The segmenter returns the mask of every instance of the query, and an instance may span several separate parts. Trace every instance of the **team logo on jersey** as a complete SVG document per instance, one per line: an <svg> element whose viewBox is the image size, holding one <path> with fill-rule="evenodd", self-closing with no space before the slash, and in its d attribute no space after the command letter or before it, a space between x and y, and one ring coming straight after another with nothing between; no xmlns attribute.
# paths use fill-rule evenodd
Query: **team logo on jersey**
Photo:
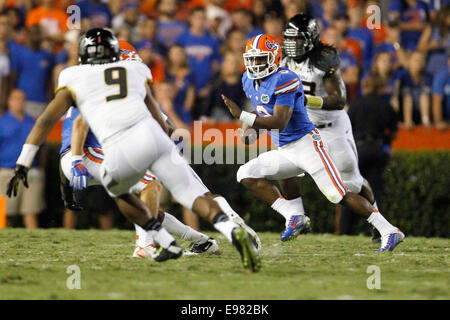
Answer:
<svg viewBox="0 0 450 320"><path fill-rule="evenodd" d="M271 116L271 115L266 108L262 105L258 104L256 107L256 110L259 116L264 117Z"/></svg>
<svg viewBox="0 0 450 320"><path fill-rule="evenodd" d="M270 100L269 96L266 94L262 94L261 97L261 102L266 103L268 103Z"/></svg>
<svg viewBox="0 0 450 320"><path fill-rule="evenodd" d="M313 140L319 141L320 139L321 141L321 136L318 134L313 134L312 136Z"/></svg>

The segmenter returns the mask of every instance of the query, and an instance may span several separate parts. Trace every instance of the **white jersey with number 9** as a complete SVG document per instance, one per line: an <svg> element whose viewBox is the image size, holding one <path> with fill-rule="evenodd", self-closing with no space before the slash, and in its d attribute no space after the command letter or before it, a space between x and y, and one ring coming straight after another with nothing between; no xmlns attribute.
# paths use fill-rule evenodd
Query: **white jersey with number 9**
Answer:
<svg viewBox="0 0 450 320"><path fill-rule="evenodd" d="M83 118L88 124L102 146L108 138L121 131L132 126L146 117L151 117L144 100L147 94L146 83L152 80L151 72L145 64L138 62L131 63L123 61L113 63L73 66L63 70L59 76L56 92L64 88L68 89L71 93L76 106L79 110Z"/></svg>

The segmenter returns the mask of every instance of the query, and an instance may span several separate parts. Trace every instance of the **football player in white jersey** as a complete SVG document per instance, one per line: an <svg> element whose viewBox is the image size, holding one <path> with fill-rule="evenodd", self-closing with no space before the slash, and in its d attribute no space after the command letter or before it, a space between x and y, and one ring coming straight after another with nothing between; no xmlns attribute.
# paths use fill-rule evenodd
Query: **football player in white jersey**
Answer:
<svg viewBox="0 0 450 320"><path fill-rule="evenodd" d="M297 73L302 81L305 95L308 117L320 131L324 140L328 146L330 154L334 161L346 187L352 192L359 194L364 197L377 208L375 199L369 183L361 176L358 165L357 150L353 136L351 123L346 111L343 109L346 103L346 94L345 85L339 69L340 62L337 50L333 47L323 44L319 39L319 29L317 21L312 17L306 14L297 14L288 21L284 30L284 42L283 47L285 56L280 65ZM286 198L296 202L300 211L304 212L303 206L299 191L298 178L291 178L280 182L283 193ZM376 230L377 238L381 236Z"/></svg>
<svg viewBox="0 0 450 320"><path fill-rule="evenodd" d="M148 86L148 82L151 77L150 70L143 64L120 61L119 41L109 30L96 28L88 31L80 38L79 49L80 65L67 68L59 75L58 86L54 97L36 123L29 135L17 161L15 173L8 186L8 195L16 194L20 180L27 184L27 171L37 151L53 127L72 105L76 106L102 146L105 156L101 166L100 178L103 186L115 200L120 210L133 222L149 232L160 247L155 260L165 260L179 257L183 252L173 238L151 214L148 208L134 195L129 192L130 188L143 177L147 170L151 170L168 189L177 201L206 219L234 245L240 254L244 267L254 272L260 269L261 263L259 254L251 241L247 232L228 217L213 200L203 195L203 189L198 181L190 178L191 174L187 163L178 152L174 144L162 129L165 125L158 111Z"/></svg>
<svg viewBox="0 0 450 320"><path fill-rule="evenodd" d="M102 147L82 119L76 108L71 107L65 116L63 124L60 167L62 196L66 207L70 209L81 210L80 200L78 196L89 185L100 185L100 168L104 158ZM158 220L169 233L191 242L190 249L184 254L214 253L218 251L218 245L216 240L183 224L175 217L169 213L159 211L159 199L161 191L161 185L148 170L140 181L130 190L137 194L150 210L154 218ZM135 224L136 234L136 246L132 257L151 258L156 250L153 240L149 234L139 226ZM120 52L120 59L133 63L142 61L131 44L119 40ZM73 193L71 185L75 189Z"/></svg>

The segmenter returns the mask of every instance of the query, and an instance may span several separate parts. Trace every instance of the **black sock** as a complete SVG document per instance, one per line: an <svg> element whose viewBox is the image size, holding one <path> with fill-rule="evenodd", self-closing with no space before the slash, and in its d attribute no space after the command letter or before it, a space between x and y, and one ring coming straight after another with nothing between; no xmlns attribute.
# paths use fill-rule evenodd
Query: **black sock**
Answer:
<svg viewBox="0 0 450 320"><path fill-rule="evenodd" d="M215 224L219 222L225 222L229 220L228 216L226 214L221 211L216 214L216 215L213 219L212 223Z"/></svg>
<svg viewBox="0 0 450 320"><path fill-rule="evenodd" d="M143 225L142 228L147 231L152 230L159 231L162 227L161 223L159 222L154 218L150 218L148 222Z"/></svg>

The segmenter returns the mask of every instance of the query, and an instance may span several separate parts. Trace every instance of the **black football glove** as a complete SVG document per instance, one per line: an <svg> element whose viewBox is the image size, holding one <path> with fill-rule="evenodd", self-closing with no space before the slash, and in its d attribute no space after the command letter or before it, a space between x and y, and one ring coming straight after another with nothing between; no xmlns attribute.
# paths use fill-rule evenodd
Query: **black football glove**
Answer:
<svg viewBox="0 0 450 320"><path fill-rule="evenodd" d="M62 199L64 203L64 207L73 211L80 211L84 210L82 204L78 201L79 199L75 197L75 195L71 186L67 184L65 184L61 182L60 184L60 188Z"/></svg>
<svg viewBox="0 0 450 320"><path fill-rule="evenodd" d="M7 189L7 193L8 197L11 197L12 195L17 196L17 194L19 186L20 181L23 181L25 187L28 188L27 174L29 169L26 167L22 165L16 165L15 172L14 176L11 179L8 184Z"/></svg>

